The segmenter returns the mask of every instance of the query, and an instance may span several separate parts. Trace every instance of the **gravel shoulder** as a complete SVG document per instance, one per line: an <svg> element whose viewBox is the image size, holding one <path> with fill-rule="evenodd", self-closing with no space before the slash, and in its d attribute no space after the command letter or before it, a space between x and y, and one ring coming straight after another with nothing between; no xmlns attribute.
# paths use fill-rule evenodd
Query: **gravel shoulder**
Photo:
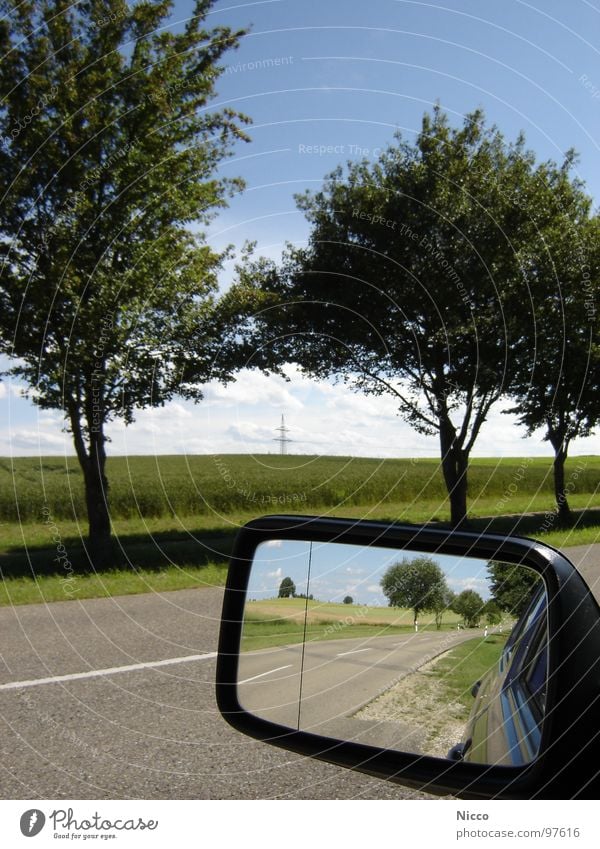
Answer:
<svg viewBox="0 0 600 849"><path fill-rule="evenodd" d="M354 719L372 720L398 723L414 729L413 738L419 754L425 754L445 758L450 748L462 739L468 714L464 706L457 702L448 702L442 682L433 673L439 662L450 654L450 650L425 663L417 670L400 681L360 710L354 715Z"/></svg>

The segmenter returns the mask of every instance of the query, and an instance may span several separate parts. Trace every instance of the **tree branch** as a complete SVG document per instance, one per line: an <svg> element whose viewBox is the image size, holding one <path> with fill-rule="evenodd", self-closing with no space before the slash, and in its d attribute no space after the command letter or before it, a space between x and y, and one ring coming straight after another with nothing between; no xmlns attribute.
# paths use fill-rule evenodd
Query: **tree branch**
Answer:
<svg viewBox="0 0 600 849"><path fill-rule="evenodd" d="M439 422L429 418L423 413L412 403L401 394L392 384L385 380L380 376L370 371L351 354L350 359L356 364L360 372L375 381L380 383L391 393L400 399L400 400L412 413L418 419L436 430L439 430Z"/></svg>
<svg viewBox="0 0 600 849"><path fill-rule="evenodd" d="M500 398L501 394L500 392L491 392L485 401L483 400L476 414L474 423L471 431L471 435L464 450L469 454L476 440L482 426L492 405ZM484 394L484 399L486 398Z"/></svg>

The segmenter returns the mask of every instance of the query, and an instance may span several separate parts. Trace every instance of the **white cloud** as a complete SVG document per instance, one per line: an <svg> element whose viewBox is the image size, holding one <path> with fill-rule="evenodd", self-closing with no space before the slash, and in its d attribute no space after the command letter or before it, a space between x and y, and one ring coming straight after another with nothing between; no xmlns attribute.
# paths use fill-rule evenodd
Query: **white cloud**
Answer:
<svg viewBox="0 0 600 849"><path fill-rule="evenodd" d="M371 418L388 418L393 419L397 418L398 405L392 397L384 396L379 397L369 396L355 392L343 384L330 385L323 382L316 387L316 391L326 399L325 404L326 408L333 411L337 414L343 414L356 417L358 422L364 425L364 420Z"/></svg>
<svg viewBox="0 0 600 849"><path fill-rule="evenodd" d="M16 382L8 378L1 382L0 383L0 400L10 397L22 399L28 394L31 398L37 394L35 389L27 389L26 385Z"/></svg>
<svg viewBox="0 0 600 849"><path fill-rule="evenodd" d="M290 454L384 457L439 457L438 438L419 435L396 414L394 399L386 397L368 397L352 392L347 386L309 380L293 365L285 368L291 382L249 371L242 372L237 382L225 387L215 384L209 386L206 400L199 403L178 400L157 408L138 411L133 425L127 427L118 420L106 427L111 440L108 446L109 454L225 454L229 453L278 454L277 431L283 412L288 430ZM0 410L10 411L11 425L0 430L0 454L74 453L71 436L62 432L64 421L60 411L42 411L23 398L21 385L8 382L0 383ZM551 447L538 436L523 439L513 417L502 413L502 405L497 405L483 426L472 456L551 456ZM574 442L570 453L600 454L600 437Z"/></svg>
<svg viewBox="0 0 600 849"><path fill-rule="evenodd" d="M257 444L258 443L262 444L270 442L275 442L276 437L273 437L274 429L259 425L249 421L245 421L237 424L232 424L226 429L225 434L235 441L240 442Z"/></svg>
<svg viewBox="0 0 600 849"><path fill-rule="evenodd" d="M31 448L42 453L56 453L56 451L64 452L65 444L69 447L69 439L64 436L45 431L42 429L34 430L26 429L13 432L10 439L13 451L17 455L22 448L27 454Z"/></svg>
<svg viewBox="0 0 600 849"><path fill-rule="evenodd" d="M272 578L278 579L282 577L283 574L281 566L274 571L272 572L267 572L267 577Z"/></svg>
<svg viewBox="0 0 600 849"><path fill-rule="evenodd" d="M302 403L291 390L286 381L282 378L274 375L268 376L254 370L243 370L234 382L224 386L217 382L209 383L203 392L205 403L222 408L260 405L261 407L270 406L282 410L302 410Z"/></svg>
<svg viewBox="0 0 600 849"><path fill-rule="evenodd" d="M490 595L490 583L488 579L484 577L480 578L473 576L462 578L455 578L449 577L447 582L449 586L454 592L459 593L468 589L473 590L481 595L485 598Z"/></svg>

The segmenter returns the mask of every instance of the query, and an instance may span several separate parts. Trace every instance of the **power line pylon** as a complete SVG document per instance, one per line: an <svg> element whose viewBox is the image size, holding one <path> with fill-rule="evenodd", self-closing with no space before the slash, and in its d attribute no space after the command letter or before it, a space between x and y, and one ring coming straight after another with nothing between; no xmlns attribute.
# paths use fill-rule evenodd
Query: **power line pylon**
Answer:
<svg viewBox="0 0 600 849"><path fill-rule="evenodd" d="M280 452L279 450L280 455L287 455L287 446L292 440L287 435L289 432L289 428L287 428L285 424L284 415L282 414L281 418L281 422L280 426L276 429L280 435L273 440L279 442Z"/></svg>

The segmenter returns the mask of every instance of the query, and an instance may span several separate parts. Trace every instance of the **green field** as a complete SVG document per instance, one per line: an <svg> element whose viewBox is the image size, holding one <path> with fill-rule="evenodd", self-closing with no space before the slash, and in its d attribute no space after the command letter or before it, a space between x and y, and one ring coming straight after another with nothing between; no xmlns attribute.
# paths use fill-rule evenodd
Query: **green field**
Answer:
<svg viewBox="0 0 600 849"><path fill-rule="evenodd" d="M5 582L0 604L65 598L63 562L57 559L58 545L68 554L69 572L77 581L77 598L120 593L198 586L222 581L237 528L255 516L278 512L301 513L419 523L449 521L449 508L438 460L383 460L363 458L261 455L167 456L150 457L111 457L108 461L111 512L115 542L111 579L91 575L83 543L87 528L82 479L76 459L60 457L0 459L0 570ZM573 486L569 499L577 520L575 528L549 530L545 514L554 508L551 459L473 459L469 474L469 517L472 529L537 536L558 547L600 541L600 457L573 457L567 462L566 481Z"/></svg>
<svg viewBox="0 0 600 849"><path fill-rule="evenodd" d="M248 602L245 613L242 646L242 651L251 651L271 647L289 645L305 641L378 637L413 632L413 611L399 608L377 607L289 598L275 599ZM442 630L454 629L461 618L450 610L443 615ZM433 614L421 614L418 631L436 630Z"/></svg>
<svg viewBox="0 0 600 849"><path fill-rule="evenodd" d="M118 519L255 514L285 510L297 512L366 505L375 508L383 504L428 505L427 520L447 519L446 491L437 459L416 460L264 455L209 455L195 456L111 457L107 464L112 518ZM76 458L47 457L41 460L34 458L0 459L0 522L41 522L46 507L55 519L85 521L85 510L82 477ZM469 472L470 509L477 515L522 512L511 507L518 502L530 510L549 509L552 505L552 485L551 462L548 458L520 459L474 459ZM579 506L590 506L600 487L600 457L576 457L567 461L566 480L578 469L571 498Z"/></svg>

